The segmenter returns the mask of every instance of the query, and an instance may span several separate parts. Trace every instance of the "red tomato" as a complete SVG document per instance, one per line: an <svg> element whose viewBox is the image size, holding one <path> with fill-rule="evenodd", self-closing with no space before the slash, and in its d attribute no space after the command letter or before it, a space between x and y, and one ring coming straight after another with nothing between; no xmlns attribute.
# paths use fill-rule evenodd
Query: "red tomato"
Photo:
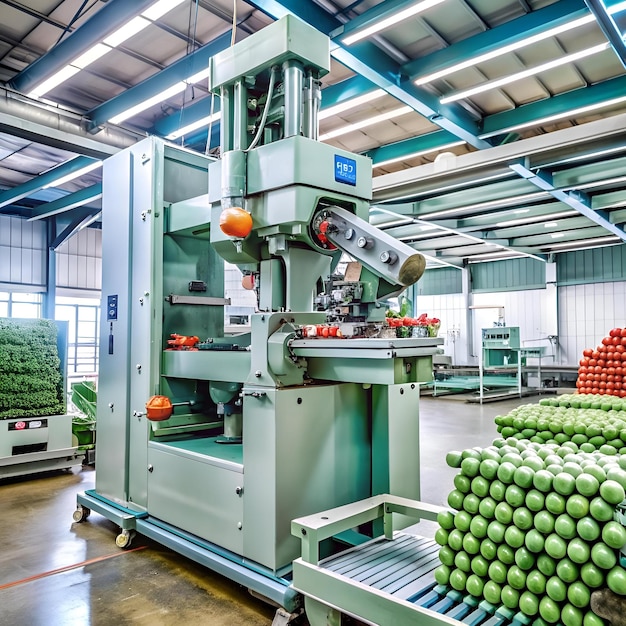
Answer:
<svg viewBox="0 0 626 626"><path fill-rule="evenodd" d="M607 370L607 374L610 375L615 375L615 368L613 367L608 367Z"/></svg>
<svg viewBox="0 0 626 626"><path fill-rule="evenodd" d="M622 336L621 339L621 344L622 346L626 346L626 336Z"/></svg>
<svg viewBox="0 0 626 626"><path fill-rule="evenodd" d="M614 357L614 353L611 349L611 351L607 351L606 355L606 359L608 360L612 360Z"/></svg>
<svg viewBox="0 0 626 626"><path fill-rule="evenodd" d="M618 336L616 337L611 338L611 341L613 346L620 345L621 343L621 337Z"/></svg>
<svg viewBox="0 0 626 626"><path fill-rule="evenodd" d="M583 356L587 357L591 357L593 352L594 351L590 348L586 348L588 349L583 350Z"/></svg>
<svg viewBox="0 0 626 626"><path fill-rule="evenodd" d="M586 366L585 367L589 365L589 360L588 358L584 358L579 361L579 364L582 368L582 366Z"/></svg>
<svg viewBox="0 0 626 626"><path fill-rule="evenodd" d="M609 382L614 382L615 378L615 376L610 374L608 374L606 379L608 383Z"/></svg>
<svg viewBox="0 0 626 626"><path fill-rule="evenodd" d="M595 358L591 358L590 360L589 358L588 366L592 367L597 366L598 362Z"/></svg>
<svg viewBox="0 0 626 626"><path fill-rule="evenodd" d="M623 329L622 327L621 334L620 332L621 337L626 337L626 327L624 327Z"/></svg>
<svg viewBox="0 0 626 626"><path fill-rule="evenodd" d="M626 351L626 347L620 344L621 345L615 346L614 351L618 353L624 353L622 352Z"/></svg>
<svg viewBox="0 0 626 626"><path fill-rule="evenodd" d="M606 361L603 359L599 359L597 362L597 366L604 368L606 365Z"/></svg>
<svg viewBox="0 0 626 626"><path fill-rule="evenodd" d="M619 392L619 397L624 398L626 398L626 389L621 389Z"/></svg>
<svg viewBox="0 0 626 626"><path fill-rule="evenodd" d="M607 381L606 386L607 390L611 390L611 392L614 388L614 383L611 381Z"/></svg>
<svg viewBox="0 0 626 626"><path fill-rule="evenodd" d="M620 389L623 387L623 383L619 381L616 381L614 384L615 389L619 390Z"/></svg>
<svg viewBox="0 0 626 626"><path fill-rule="evenodd" d="M610 337L606 337L602 339L602 345L606 346L608 345L612 345L612 338Z"/></svg>
<svg viewBox="0 0 626 626"><path fill-rule="evenodd" d="M600 355L600 352L598 350L594 350L592 353L591 357L595 359L598 359Z"/></svg>
<svg viewBox="0 0 626 626"><path fill-rule="evenodd" d="M622 329L620 328L612 328L614 329L610 330L609 335L611 337L621 336L621 333Z"/></svg>
<svg viewBox="0 0 626 626"><path fill-rule="evenodd" d="M622 376L623 374L623 368L620 366L616 366L615 369L615 375Z"/></svg>
<svg viewBox="0 0 626 626"><path fill-rule="evenodd" d="M604 372L603 371L600 375L600 381L606 381L607 379L607 374Z"/></svg>

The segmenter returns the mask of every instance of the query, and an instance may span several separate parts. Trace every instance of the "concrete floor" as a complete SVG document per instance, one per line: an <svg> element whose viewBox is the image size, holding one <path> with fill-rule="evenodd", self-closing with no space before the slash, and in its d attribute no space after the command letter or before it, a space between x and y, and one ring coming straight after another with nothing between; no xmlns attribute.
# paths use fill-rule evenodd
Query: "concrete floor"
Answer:
<svg viewBox="0 0 626 626"><path fill-rule="evenodd" d="M76 494L94 486L94 469L85 468L0 481L0 626L122 626L126 624L165 626L191 623L214 626L226 625L269 626L276 610L251 596L245 589L142 537L137 537L129 551L118 550L114 542L117 530L114 524L94 513L87 522L78 524L72 521ZM460 396L420 399L422 501L445 505L455 471L445 465L445 455L450 450L489 444L496 434L493 418L533 399L514 399L481 405L465 403ZM423 536L433 537L436 524L423 522L410 529Z"/></svg>

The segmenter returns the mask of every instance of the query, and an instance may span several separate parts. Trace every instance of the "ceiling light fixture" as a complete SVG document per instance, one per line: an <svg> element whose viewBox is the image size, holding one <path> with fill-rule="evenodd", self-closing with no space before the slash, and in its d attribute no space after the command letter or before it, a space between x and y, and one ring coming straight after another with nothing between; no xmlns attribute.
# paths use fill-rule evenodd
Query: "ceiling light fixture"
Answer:
<svg viewBox="0 0 626 626"><path fill-rule="evenodd" d="M545 215L530 216L526 218L516 219L496 223L495 226L499 228L505 228L515 226L542 222L545 220L552 220L581 214L577 211L573 210Z"/></svg>
<svg viewBox="0 0 626 626"><path fill-rule="evenodd" d="M492 261L513 259L520 258L525 258L528 256L543 261L543 259L540 259L531 255L527 255L523 253L513 252L513 251L509 253L501 252L488 253L473 255L467 258L469 263L479 263Z"/></svg>
<svg viewBox="0 0 626 626"><path fill-rule="evenodd" d="M422 0L421 2L417 2L408 7L393 14L349 35L341 40L344 45L349 46L370 36L383 30L387 29L396 24L435 6L442 3L445 0Z"/></svg>
<svg viewBox="0 0 626 626"><path fill-rule="evenodd" d="M551 234L551 238L555 239L557 238L561 238L565 236L565 233L561 232L556 232L558 233L553 233Z"/></svg>
<svg viewBox="0 0 626 626"><path fill-rule="evenodd" d="M370 102L387 94L383 89L377 89L362 95L328 107L320 110L318 117L320 121Z"/></svg>
<svg viewBox="0 0 626 626"><path fill-rule="evenodd" d="M601 52L610 48L610 42L605 42L586 49L550 61L545 63L508 76L486 82L471 88L451 94L440 99L441 104L446 104L470 97L474 95L498 88L509 84L561 66Z"/></svg>
<svg viewBox="0 0 626 626"><path fill-rule="evenodd" d="M495 130L480 136L482 140L497 135L505 134L514 131L520 130L531 127L540 126L566 118L574 118L596 110L618 105L626 102L626 96L622 96L612 99L566 111L556 114L503 128Z"/></svg>
<svg viewBox="0 0 626 626"><path fill-rule="evenodd" d="M595 21L594 15L590 14L589 15L534 35L516 42L466 60L433 73L420 77L414 81L416 85L422 85L446 76L479 64L541 41L550 38L581 26Z"/></svg>
<svg viewBox="0 0 626 626"><path fill-rule="evenodd" d="M465 145L466 142L462 141L456 141L448 144L411 153L398 157L375 163L371 166L374 168L379 168L387 166L391 164L412 159L450 149L450 148Z"/></svg>
<svg viewBox="0 0 626 626"><path fill-rule="evenodd" d="M419 218L425 220L456 214L455 213L503 207L518 201L524 201L535 200L545 198L549 195L545 192L537 192L483 202L455 208L438 211L423 215Z"/></svg>
<svg viewBox="0 0 626 626"><path fill-rule="evenodd" d="M83 168L80 169L59 178L43 186L42 189L46 189L54 187L59 187L96 169L102 167L103 162L99 160L92 163Z"/></svg>
<svg viewBox="0 0 626 626"><path fill-rule="evenodd" d="M165 137L165 139L172 140L176 139L217 121L221 118L221 112L217 112L212 115L207 116L200 119L172 132Z"/></svg>
<svg viewBox="0 0 626 626"><path fill-rule="evenodd" d="M549 228L556 227L558 226L558 222L554 221L552 222L550 222L544 223L544 228Z"/></svg>
<svg viewBox="0 0 626 626"><path fill-rule="evenodd" d="M28 97L41 97L76 74L98 59L105 55L113 49L151 24L185 0L160 0L106 37L101 43L97 43L44 81L28 93Z"/></svg>
<svg viewBox="0 0 626 626"><path fill-rule="evenodd" d="M368 118L356 123L345 125L337 129L327 132L319 137L319 141L325 141L374 125L378 123L396 118L409 113L414 112L414 109L408 106L403 106L372 117Z"/></svg>
<svg viewBox="0 0 626 626"><path fill-rule="evenodd" d="M571 248L572 249L584 249L588 247L602 247L602 245L614 245L623 243L622 239L616 236L607 236L605 237L601 237L583 240L573 241L556 244L546 244L545 247L550 250L555 249Z"/></svg>

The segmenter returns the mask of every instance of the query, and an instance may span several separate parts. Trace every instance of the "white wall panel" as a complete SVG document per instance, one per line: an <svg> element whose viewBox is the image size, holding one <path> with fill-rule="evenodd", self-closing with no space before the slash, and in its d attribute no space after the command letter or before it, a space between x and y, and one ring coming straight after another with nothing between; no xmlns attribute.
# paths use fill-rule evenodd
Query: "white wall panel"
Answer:
<svg viewBox="0 0 626 626"><path fill-rule="evenodd" d="M583 349L597 346L610 329L617 326L622 327L626 324L625 310L626 300L626 281L576 285L558 288L559 308L559 342L560 362L565 365L576 366L582 355Z"/></svg>
<svg viewBox="0 0 626 626"><path fill-rule="evenodd" d="M38 222L29 222L23 218L0 215L0 283L18 286L31 285L39 287L45 285L46 269L46 233L45 224Z"/></svg>
<svg viewBox="0 0 626 626"><path fill-rule="evenodd" d="M102 230L88 228L80 231L56 250L57 286L64 288L96 290L101 290L101 275L102 271L101 254L101 244Z"/></svg>

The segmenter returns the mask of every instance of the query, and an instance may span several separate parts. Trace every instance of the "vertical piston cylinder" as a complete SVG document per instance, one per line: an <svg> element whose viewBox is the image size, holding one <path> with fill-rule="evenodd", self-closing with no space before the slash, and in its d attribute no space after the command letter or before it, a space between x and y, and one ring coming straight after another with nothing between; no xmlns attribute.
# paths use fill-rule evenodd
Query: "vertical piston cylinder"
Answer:
<svg viewBox="0 0 626 626"><path fill-rule="evenodd" d="M284 121L284 137L289 137L301 134L302 124L303 92L304 73L302 66L298 61L291 60L283 63L283 81L285 106Z"/></svg>

